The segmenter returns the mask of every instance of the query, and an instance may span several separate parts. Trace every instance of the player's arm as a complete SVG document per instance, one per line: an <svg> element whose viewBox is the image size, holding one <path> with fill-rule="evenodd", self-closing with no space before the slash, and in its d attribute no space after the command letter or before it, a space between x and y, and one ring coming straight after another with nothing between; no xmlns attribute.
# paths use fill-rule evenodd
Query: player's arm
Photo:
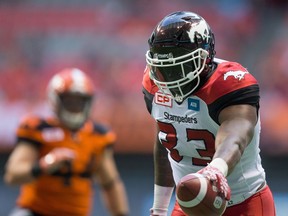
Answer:
<svg viewBox="0 0 288 216"><path fill-rule="evenodd" d="M153 216L153 215L166 216L167 214L170 201L172 193L173 193L174 185L174 181L171 168L170 163L168 159L168 153L164 146L161 144L157 136L155 140L154 149L154 199L153 206L150 211L152 211L149 213ZM157 134L160 133L158 129Z"/></svg>
<svg viewBox="0 0 288 216"><path fill-rule="evenodd" d="M11 154L8 160L5 168L5 172L4 179L7 184L18 185L30 182L37 178L39 176L45 174L49 175L65 166L67 161L72 161L75 157L75 153L70 149L59 147L55 148L45 155L39 159L38 153L39 149L33 144L28 142L23 141L19 141L14 149Z"/></svg>
<svg viewBox="0 0 288 216"><path fill-rule="evenodd" d="M37 160L38 156L38 149L33 145L29 143L25 142L20 142L15 148L10 155L6 164L4 177L4 181L8 184L20 184L29 182L33 180L34 178L31 171L33 166Z"/></svg>
<svg viewBox="0 0 288 216"><path fill-rule="evenodd" d="M219 117L220 127L218 132L216 136L215 145L216 151L213 158L221 158L227 163L228 167L227 174L231 173L231 172L235 166L239 161L245 149L250 142L254 134L254 129L257 122L257 108L253 106L249 105L233 105L225 108L220 112Z"/></svg>
<svg viewBox="0 0 288 216"><path fill-rule="evenodd" d="M128 215L129 211L128 201L126 193L125 187L120 177L114 158L113 149L111 148L106 148L102 157L100 164L96 170L95 175L97 182L100 186L101 190L101 195L105 204L107 208L113 216L124 216Z"/></svg>
<svg viewBox="0 0 288 216"><path fill-rule="evenodd" d="M158 137L157 135L155 139L154 152L154 164L155 184L166 187L174 187L174 181L172 173L172 171L168 157L168 153L166 149L160 142ZM158 128L157 134L159 133L159 129Z"/></svg>

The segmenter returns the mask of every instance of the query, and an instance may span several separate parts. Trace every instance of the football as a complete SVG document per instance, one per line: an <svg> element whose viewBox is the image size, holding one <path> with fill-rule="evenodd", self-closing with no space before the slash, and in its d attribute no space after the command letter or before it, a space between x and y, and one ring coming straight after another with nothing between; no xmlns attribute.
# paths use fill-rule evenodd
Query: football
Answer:
<svg viewBox="0 0 288 216"><path fill-rule="evenodd" d="M192 216L196 215L197 216L218 216L223 214L227 206L227 202L222 194L218 191L217 187L213 185L213 183L204 176L200 174L196 173L192 173L185 176L181 179L177 185L176 190L176 198L181 208L187 215Z"/></svg>

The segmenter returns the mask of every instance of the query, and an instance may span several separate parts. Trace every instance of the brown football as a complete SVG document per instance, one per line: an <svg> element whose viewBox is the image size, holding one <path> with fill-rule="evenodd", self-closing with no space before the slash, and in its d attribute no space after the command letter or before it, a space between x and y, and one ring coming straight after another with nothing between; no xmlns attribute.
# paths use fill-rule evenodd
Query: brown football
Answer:
<svg viewBox="0 0 288 216"><path fill-rule="evenodd" d="M227 202L222 194L218 190L216 186L214 186L212 182L202 175L197 173L193 173L185 176L181 179L177 185L176 190L176 199L180 206L183 211L190 216L218 216L223 214L227 206Z"/></svg>

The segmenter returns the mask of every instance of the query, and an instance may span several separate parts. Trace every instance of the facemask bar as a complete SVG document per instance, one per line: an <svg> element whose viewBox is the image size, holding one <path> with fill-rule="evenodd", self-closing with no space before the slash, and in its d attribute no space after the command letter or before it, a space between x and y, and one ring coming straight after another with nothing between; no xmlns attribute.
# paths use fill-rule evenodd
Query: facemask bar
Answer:
<svg viewBox="0 0 288 216"><path fill-rule="evenodd" d="M169 67L173 66L180 65L182 70L183 78L173 81L168 82L162 81L156 80L158 79L152 75L154 74L150 72L151 77L155 83L162 92L166 94L170 94L177 102L182 102L184 98L191 94L198 86L200 82L200 74L203 70L209 53L205 50L200 48L185 55L174 58L163 59L159 59L151 58L150 50L146 52L146 60L147 64L153 67ZM182 87L186 85L197 78L197 82L195 86L191 90L186 93L183 92ZM184 64L190 61L193 62L195 70L190 72L185 76ZM179 93L175 95L170 91L177 89Z"/></svg>

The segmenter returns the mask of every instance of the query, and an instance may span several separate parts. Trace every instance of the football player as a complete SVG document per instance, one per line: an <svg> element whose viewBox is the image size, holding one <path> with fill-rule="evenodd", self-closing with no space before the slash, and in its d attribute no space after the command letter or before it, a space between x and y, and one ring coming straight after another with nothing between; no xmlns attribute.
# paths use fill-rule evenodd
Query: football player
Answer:
<svg viewBox="0 0 288 216"><path fill-rule="evenodd" d="M112 216L123 216L128 215L128 202L124 185L120 177L113 155L113 145L116 140L116 134L103 125L89 118L95 90L91 79L82 71L76 68L67 68L54 75L47 86L48 98L55 115L48 117L40 117L32 115L26 116L21 122L17 131L17 143L6 164L6 170L4 178L7 184L21 185L21 192L17 200L17 207L12 211L11 216L57 215L66 216L76 215L82 216L91 214L93 190L93 182L99 184L106 206Z"/></svg>
<svg viewBox="0 0 288 216"><path fill-rule="evenodd" d="M223 215L227 216L244 215L271 216L275 215L275 208L272 194L266 182L264 169L261 164L259 145L260 124L259 105L259 86L257 80L239 63L215 58L215 43L214 36L207 22L200 16L194 13L186 11L179 11L168 15L159 22L153 31L148 41L150 49L146 53L147 66L144 73L143 84L143 90L147 109L155 120L158 130L154 151L155 180L153 205L150 211L150 216L166 216L174 186L178 183L181 178L190 173L201 173L217 185L218 189L228 202L226 210ZM172 216L185 216L176 200Z"/></svg>

